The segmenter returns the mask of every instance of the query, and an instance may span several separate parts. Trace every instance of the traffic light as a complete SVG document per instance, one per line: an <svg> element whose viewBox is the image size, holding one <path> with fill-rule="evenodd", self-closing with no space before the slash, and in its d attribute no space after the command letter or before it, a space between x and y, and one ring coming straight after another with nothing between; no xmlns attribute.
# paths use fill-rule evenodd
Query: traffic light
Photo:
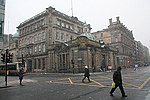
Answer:
<svg viewBox="0 0 150 100"><path fill-rule="evenodd" d="M10 54L7 48L6 51L6 59L7 63L12 63L13 55L14 54Z"/></svg>
<svg viewBox="0 0 150 100"><path fill-rule="evenodd" d="M9 53L6 55L7 63L12 63L13 55Z"/></svg>
<svg viewBox="0 0 150 100"><path fill-rule="evenodd" d="M13 59L13 54L10 54L9 52L9 63L10 63L14 62L12 61Z"/></svg>
<svg viewBox="0 0 150 100"><path fill-rule="evenodd" d="M4 64L5 62L5 54L1 54L1 60Z"/></svg>

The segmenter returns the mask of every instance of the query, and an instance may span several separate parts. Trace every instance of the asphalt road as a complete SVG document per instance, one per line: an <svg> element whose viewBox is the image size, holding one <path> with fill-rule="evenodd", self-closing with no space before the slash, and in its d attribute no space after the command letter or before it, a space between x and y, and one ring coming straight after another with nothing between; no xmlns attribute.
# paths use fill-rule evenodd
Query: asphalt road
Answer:
<svg viewBox="0 0 150 100"><path fill-rule="evenodd" d="M114 96L115 97L111 97L109 94L110 88L111 90L112 76L113 72L107 72L91 73L90 77L92 81L90 84L86 79L84 84L81 81L83 77L83 74L29 74L24 77L23 82L23 86L20 86L19 83L18 77L14 77L10 76L8 78L8 87L5 87L4 82L4 76L0 76L0 100L150 100L150 67L142 67L144 68L140 68L136 71L130 68L131 69L123 69L122 71L124 88L126 93L128 97L124 98L121 97L121 94L119 88L115 91Z"/></svg>

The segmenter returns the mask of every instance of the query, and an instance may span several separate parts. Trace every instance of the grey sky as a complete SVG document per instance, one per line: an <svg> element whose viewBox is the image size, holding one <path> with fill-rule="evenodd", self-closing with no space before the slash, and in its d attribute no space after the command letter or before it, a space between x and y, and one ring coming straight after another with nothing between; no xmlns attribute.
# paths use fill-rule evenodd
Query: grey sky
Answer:
<svg viewBox="0 0 150 100"><path fill-rule="evenodd" d="M105 27L106 29L109 24L109 20L111 17L113 21L116 21L116 17L119 16L121 21L129 30L133 30L133 34L135 38L135 40L141 41L143 45L147 46L150 50L150 26L149 28L150 22L150 0L72 0L73 2L73 15L77 17L78 17L78 19L89 24L91 24L92 29L92 33L93 32L104 29ZM49 7L50 6L54 7L55 9L70 16L72 15L71 10L71 0L6 0L6 7L5 14L6 12L5 19L5 33L8 34L14 34L16 31L16 27L22 22L45 10L45 8Z"/></svg>

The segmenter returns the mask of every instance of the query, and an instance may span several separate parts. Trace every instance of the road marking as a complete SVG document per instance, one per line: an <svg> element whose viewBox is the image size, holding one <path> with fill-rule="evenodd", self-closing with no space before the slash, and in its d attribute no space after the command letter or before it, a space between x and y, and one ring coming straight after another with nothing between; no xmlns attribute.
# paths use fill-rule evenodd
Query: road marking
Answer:
<svg viewBox="0 0 150 100"><path fill-rule="evenodd" d="M72 84L73 84L72 80L70 79L72 78L68 78L69 82Z"/></svg>
<svg viewBox="0 0 150 100"><path fill-rule="evenodd" d="M101 87L105 87L105 86L96 81L91 79L93 82L101 86Z"/></svg>
<svg viewBox="0 0 150 100"><path fill-rule="evenodd" d="M125 84L129 86L133 86L134 87L139 88L139 86L135 85L125 82L122 82Z"/></svg>
<svg viewBox="0 0 150 100"><path fill-rule="evenodd" d="M150 81L150 77L145 81L144 82L139 88L140 89L141 89Z"/></svg>
<svg viewBox="0 0 150 100"><path fill-rule="evenodd" d="M49 83L53 83L68 84L74 85L87 86L92 86L106 88L111 88L111 84L112 78L104 76L97 76L100 77L100 80L96 78L93 79L95 80L91 79L92 83L91 85L91 83L89 84L82 83L78 80L80 79L68 78L60 79L57 81L58 80L49 81ZM144 82L141 86L141 84L135 84L124 82L122 83L124 83L124 87L128 89L133 89L144 90L142 88L150 81L150 77L145 81ZM107 83L109 84L105 85L105 83L101 80L108 80ZM100 81L97 81L98 80Z"/></svg>

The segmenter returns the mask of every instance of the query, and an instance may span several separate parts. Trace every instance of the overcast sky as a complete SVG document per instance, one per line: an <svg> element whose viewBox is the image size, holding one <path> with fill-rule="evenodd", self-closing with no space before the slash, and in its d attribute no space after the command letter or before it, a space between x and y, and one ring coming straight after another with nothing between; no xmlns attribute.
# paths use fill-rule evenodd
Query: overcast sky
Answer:
<svg viewBox="0 0 150 100"><path fill-rule="evenodd" d="M107 28L109 24L109 20L111 17L113 21L116 21L116 17L119 16L121 21L129 30L133 30L133 35L135 39L136 40L141 41L143 45L147 46L150 50L150 0L72 0L73 8L73 16L77 16L79 20L85 22L85 20L87 24L91 24L92 30L92 32L98 31ZM6 0L5 15L5 34L12 34L16 33L16 27L22 22L45 10L47 7L51 6L55 8L57 10L61 12L70 16L72 16L71 7L71 0Z"/></svg>

